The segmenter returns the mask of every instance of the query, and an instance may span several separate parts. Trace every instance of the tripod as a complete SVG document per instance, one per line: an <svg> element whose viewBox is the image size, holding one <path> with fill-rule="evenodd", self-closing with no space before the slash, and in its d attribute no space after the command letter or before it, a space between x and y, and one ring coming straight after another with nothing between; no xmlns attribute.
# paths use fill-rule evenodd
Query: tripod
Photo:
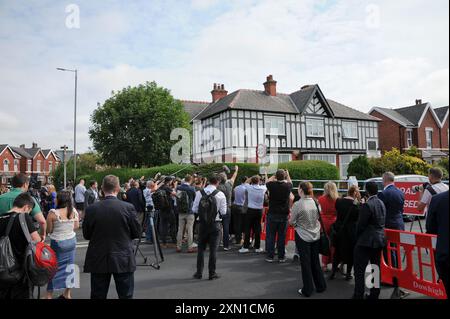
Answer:
<svg viewBox="0 0 450 319"><path fill-rule="evenodd" d="M164 261L162 250L159 241L158 234L155 229L154 218L154 211L148 212L146 209L142 222L142 229L143 231L147 230L148 224L150 224L153 242L153 246L154 254L156 262L148 264L148 257L144 255L144 254L140 248L140 245L142 241L142 232L141 232L134 251L135 257L139 251L139 253L143 259L144 263L136 266L148 266L152 267L156 269L160 269L160 263Z"/></svg>

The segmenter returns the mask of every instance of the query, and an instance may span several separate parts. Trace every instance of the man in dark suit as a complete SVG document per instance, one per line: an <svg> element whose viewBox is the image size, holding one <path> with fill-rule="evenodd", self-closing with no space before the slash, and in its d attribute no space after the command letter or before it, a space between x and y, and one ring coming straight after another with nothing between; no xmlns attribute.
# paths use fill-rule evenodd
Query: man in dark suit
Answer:
<svg viewBox="0 0 450 319"><path fill-rule="evenodd" d="M94 180L93 180L89 183L90 187L90 188L86 190L85 195L85 201L84 206L85 208L93 204L97 201L99 200L99 198L97 188L98 186L96 181Z"/></svg>
<svg viewBox="0 0 450 319"><path fill-rule="evenodd" d="M444 285L448 297L449 289L449 270L450 266L449 259L449 191L433 196L428 210L428 214L426 224L427 233L437 235L436 252L435 257L436 269Z"/></svg>
<svg viewBox="0 0 450 319"><path fill-rule="evenodd" d="M383 202L386 208L386 213L385 228L404 231L405 229L403 218L404 206L405 199L404 198L404 193L394 185L395 175L391 172L386 172L382 175L384 188L382 192L377 195ZM398 288L398 284L394 282L395 289L392 297L403 298L410 294ZM396 252L392 250L391 253L392 267L398 267L397 256ZM383 253L386 260L387 260L387 249L384 249ZM391 244L392 247L395 247L395 244Z"/></svg>
<svg viewBox="0 0 450 319"><path fill-rule="evenodd" d="M134 290L134 272L136 269L136 263L133 251L133 239L139 238L141 232L141 228L136 216L136 211L133 205L119 200L116 196L120 190L120 186L118 177L112 175L108 175L103 179L102 188L105 195L105 200L97 202L87 208L83 225L83 235L86 240L90 240L85 260L84 272L91 273L91 299L106 299L108 293L111 277L114 277L117 292L120 299L132 299Z"/></svg>
<svg viewBox="0 0 450 319"><path fill-rule="evenodd" d="M145 208L145 199L143 195L143 193L139 187L139 182L137 181L132 181L130 186L132 187L126 192L127 202L131 203L134 206L137 213L138 221L142 224Z"/></svg>
<svg viewBox="0 0 450 319"><path fill-rule="evenodd" d="M403 192L394 185L395 176L392 172L387 172L383 174L383 180L384 190L377 195L383 202L386 208L386 216L385 227L389 229L403 230L405 229L403 219L404 205L404 201L405 201Z"/></svg>
<svg viewBox="0 0 450 319"><path fill-rule="evenodd" d="M385 237L384 233L386 214L386 209L384 203L377 197L378 189L376 182L368 182L366 185L366 190L369 196L370 196L366 203L362 205L357 226L357 242L354 251L354 266L355 280L354 299L363 299L365 290L365 271L368 264L375 265L379 268L372 274L379 275L380 265L381 253L385 244ZM380 285L381 279L378 275L378 278L374 278L373 286L370 291L369 299L378 299L380 292Z"/></svg>

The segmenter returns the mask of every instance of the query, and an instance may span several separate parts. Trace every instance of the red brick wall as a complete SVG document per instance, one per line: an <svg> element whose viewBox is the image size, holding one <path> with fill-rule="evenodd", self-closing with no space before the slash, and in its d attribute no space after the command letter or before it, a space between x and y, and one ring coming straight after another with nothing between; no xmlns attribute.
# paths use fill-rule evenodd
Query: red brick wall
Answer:
<svg viewBox="0 0 450 319"><path fill-rule="evenodd" d="M379 141L379 147L382 152L390 151L394 147L402 150L405 146L406 136L406 131L401 125L376 111L372 111L370 115L374 116L382 120L382 121L378 123Z"/></svg>
<svg viewBox="0 0 450 319"><path fill-rule="evenodd" d="M7 147L0 156L0 172L4 172L4 161L7 160L8 160L9 163L8 168L8 172L13 173L14 173L14 157L13 155Z"/></svg>
<svg viewBox="0 0 450 319"><path fill-rule="evenodd" d="M49 163L52 162L52 170L56 170L54 169L56 168L58 163L56 157L55 157L52 152L45 161L44 167L45 171L45 172L49 172Z"/></svg>
<svg viewBox="0 0 450 319"><path fill-rule="evenodd" d="M436 122L430 110L428 110L422 123L418 130L418 148L425 148L427 147L426 142L426 128L432 128L433 130L432 143L432 147L435 148L440 148L440 133L439 126Z"/></svg>
<svg viewBox="0 0 450 319"><path fill-rule="evenodd" d="M32 166L33 168L33 172L37 172L37 163L40 159L41 162L41 165L40 172L37 173L39 173L43 172L45 164L45 158L41 152L39 152L35 157L33 160Z"/></svg>
<svg viewBox="0 0 450 319"><path fill-rule="evenodd" d="M449 121L449 120L448 117L444 124L442 129L441 130L441 141L442 145L441 148L447 150L449 149L448 137Z"/></svg>

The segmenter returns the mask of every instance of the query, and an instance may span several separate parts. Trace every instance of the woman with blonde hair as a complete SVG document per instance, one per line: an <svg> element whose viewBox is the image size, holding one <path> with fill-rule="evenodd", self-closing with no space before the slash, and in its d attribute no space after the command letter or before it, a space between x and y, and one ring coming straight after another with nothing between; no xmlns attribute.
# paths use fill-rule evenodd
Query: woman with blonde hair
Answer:
<svg viewBox="0 0 450 319"><path fill-rule="evenodd" d="M331 225L335 223L336 219L336 210L335 205L337 200L339 196L335 182L328 181L324 186L324 191L323 195L318 198L319 203L321 208L321 216L325 230L326 234L330 236ZM333 260L334 250L331 246L331 252L330 256L322 256L322 263L323 271L327 271L328 264L331 264Z"/></svg>
<svg viewBox="0 0 450 319"><path fill-rule="evenodd" d="M49 210L54 209L57 207L57 194L56 189L54 185L49 185L47 188L49 196L50 201L49 202Z"/></svg>
<svg viewBox="0 0 450 319"><path fill-rule="evenodd" d="M351 186L348 191L346 197L339 198L336 202L337 219L335 224L333 227L335 232L336 232L332 239L335 252L333 258L332 272L329 278L330 280L334 279L340 262L347 265L345 280L351 280L352 278L351 272L353 265L353 253L356 241L356 225L358 220L361 198L358 186Z"/></svg>

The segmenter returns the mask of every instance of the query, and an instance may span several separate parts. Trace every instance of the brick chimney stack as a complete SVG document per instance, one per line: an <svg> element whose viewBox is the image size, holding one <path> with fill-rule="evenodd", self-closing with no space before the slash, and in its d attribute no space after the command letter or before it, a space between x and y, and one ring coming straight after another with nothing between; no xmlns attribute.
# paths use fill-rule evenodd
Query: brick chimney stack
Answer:
<svg viewBox="0 0 450 319"><path fill-rule="evenodd" d="M421 105L422 103L422 99L416 99L415 103L416 101L416 105Z"/></svg>
<svg viewBox="0 0 450 319"><path fill-rule="evenodd" d="M32 148L38 148L38 144L34 142L32 144Z"/></svg>
<svg viewBox="0 0 450 319"><path fill-rule="evenodd" d="M212 97L212 101L213 103L226 96L227 96L228 91L225 90L224 84L220 84L214 83L213 88L213 89L211 92Z"/></svg>
<svg viewBox="0 0 450 319"><path fill-rule="evenodd" d="M25 144L21 144L20 147L21 148L25 148Z"/></svg>
<svg viewBox="0 0 450 319"><path fill-rule="evenodd" d="M276 86L277 82L274 80L272 75L268 75L270 76L267 76L265 84L264 82L265 93L268 95L272 96L276 96L277 95L276 90Z"/></svg>

